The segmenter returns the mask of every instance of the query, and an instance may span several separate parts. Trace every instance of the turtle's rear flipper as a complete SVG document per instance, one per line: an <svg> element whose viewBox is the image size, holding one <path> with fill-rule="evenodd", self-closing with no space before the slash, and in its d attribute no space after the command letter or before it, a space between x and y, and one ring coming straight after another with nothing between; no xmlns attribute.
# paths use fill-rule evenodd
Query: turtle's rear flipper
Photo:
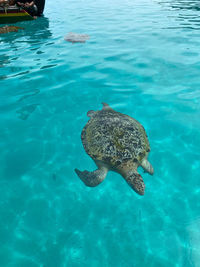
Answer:
<svg viewBox="0 0 200 267"><path fill-rule="evenodd" d="M124 177L126 181L133 190L140 195L144 195L145 187L144 181L143 180L140 174L136 172L131 172L129 175L125 176Z"/></svg>
<svg viewBox="0 0 200 267"><path fill-rule="evenodd" d="M149 161L145 158L142 160L141 166L145 171L152 175L153 175L154 171L152 166Z"/></svg>
<svg viewBox="0 0 200 267"><path fill-rule="evenodd" d="M86 171L88 170L82 171L75 169L76 174L79 176L79 177L85 184L86 185L90 187L94 187L101 183L105 178L107 174L108 170L105 168L101 168L92 172Z"/></svg>

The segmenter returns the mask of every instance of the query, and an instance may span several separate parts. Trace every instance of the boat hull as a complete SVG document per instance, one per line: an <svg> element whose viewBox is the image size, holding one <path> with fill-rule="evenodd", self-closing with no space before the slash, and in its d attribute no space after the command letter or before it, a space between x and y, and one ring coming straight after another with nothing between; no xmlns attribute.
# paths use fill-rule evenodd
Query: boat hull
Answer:
<svg viewBox="0 0 200 267"><path fill-rule="evenodd" d="M10 7L6 9L0 7L0 24L13 23L21 21L29 20L33 20L33 17L24 10L20 8L13 6Z"/></svg>

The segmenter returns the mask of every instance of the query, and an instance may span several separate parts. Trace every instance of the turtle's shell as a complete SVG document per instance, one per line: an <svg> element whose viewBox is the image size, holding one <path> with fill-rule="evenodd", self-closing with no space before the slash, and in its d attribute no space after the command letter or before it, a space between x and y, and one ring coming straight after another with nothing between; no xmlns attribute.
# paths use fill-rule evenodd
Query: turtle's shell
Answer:
<svg viewBox="0 0 200 267"><path fill-rule="evenodd" d="M83 129L81 136L82 142L86 152L92 159L96 160L101 161L111 167L116 167L120 164L129 160L133 160L139 164L144 157L150 150L150 148L146 133L143 126L139 122L127 115L117 112L110 108L106 109L103 109L100 111L95 112L91 119L87 123Z"/></svg>

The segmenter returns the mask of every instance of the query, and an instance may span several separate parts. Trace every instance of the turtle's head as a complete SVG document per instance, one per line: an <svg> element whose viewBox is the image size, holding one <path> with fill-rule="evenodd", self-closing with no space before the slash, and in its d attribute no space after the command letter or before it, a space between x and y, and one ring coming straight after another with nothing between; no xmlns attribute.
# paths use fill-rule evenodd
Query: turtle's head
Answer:
<svg viewBox="0 0 200 267"><path fill-rule="evenodd" d="M125 177L124 177L127 182L132 189L137 193L140 195L144 195L145 189L145 185L143 180L141 176L141 175L136 172L132 172L134 173L130 173L130 175L129 175Z"/></svg>

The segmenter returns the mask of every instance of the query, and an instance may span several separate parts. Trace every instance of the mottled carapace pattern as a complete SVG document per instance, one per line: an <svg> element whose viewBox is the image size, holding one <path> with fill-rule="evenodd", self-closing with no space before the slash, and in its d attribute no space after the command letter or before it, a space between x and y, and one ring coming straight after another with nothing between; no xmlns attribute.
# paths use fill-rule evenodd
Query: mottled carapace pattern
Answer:
<svg viewBox="0 0 200 267"><path fill-rule="evenodd" d="M143 127L139 122L129 116L120 113L113 110L114 109L108 108L110 109L102 109L101 111L93 112L93 115L86 125L83 129L81 136L83 145L87 154L95 160L101 161L112 166L112 167L116 167L122 163L132 160L135 162L140 162L150 150L149 142L148 141L147 136Z"/></svg>

